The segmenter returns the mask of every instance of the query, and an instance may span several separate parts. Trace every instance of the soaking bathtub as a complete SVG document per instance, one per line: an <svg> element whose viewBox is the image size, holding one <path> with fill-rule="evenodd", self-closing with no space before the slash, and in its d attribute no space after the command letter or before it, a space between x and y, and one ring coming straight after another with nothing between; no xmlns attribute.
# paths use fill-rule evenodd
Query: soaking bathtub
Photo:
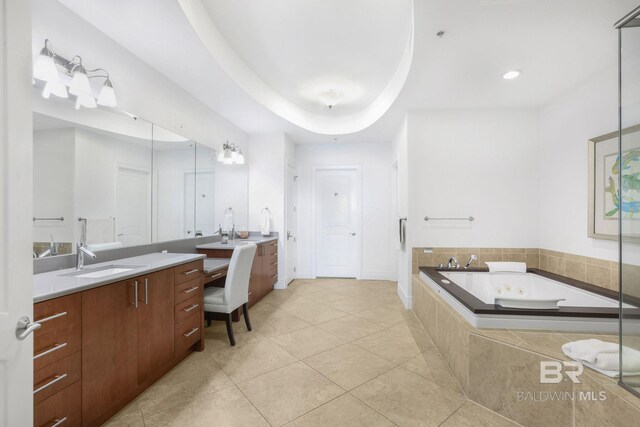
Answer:
<svg viewBox="0 0 640 427"><path fill-rule="evenodd" d="M538 270L530 270L526 273L491 273L483 271L452 270L420 267L420 278L449 305L454 309L473 326L480 328L555 330L618 333L619 304L615 292ZM624 308L633 309L637 306L625 304Z"/></svg>

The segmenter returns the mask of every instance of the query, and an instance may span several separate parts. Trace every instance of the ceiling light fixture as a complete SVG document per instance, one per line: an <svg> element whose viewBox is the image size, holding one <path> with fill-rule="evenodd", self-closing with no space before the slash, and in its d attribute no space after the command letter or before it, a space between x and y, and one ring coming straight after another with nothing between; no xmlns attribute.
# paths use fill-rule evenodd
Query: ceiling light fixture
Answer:
<svg viewBox="0 0 640 427"><path fill-rule="evenodd" d="M85 68L81 57L76 55L70 61L54 53L50 40L46 39L43 48L40 52L34 66L33 75L34 79L45 81L45 86L41 96L48 99L51 94L63 98L68 98L68 93L76 96L75 105L76 110L81 107L90 108L95 108L99 105L110 107L117 107L116 95L108 72L100 68L89 70ZM105 81L96 100L89 79L104 77ZM60 72L71 77L71 83L67 94L67 87L60 81Z"/></svg>
<svg viewBox="0 0 640 427"><path fill-rule="evenodd" d="M231 144L227 141L223 146L223 150L219 152L217 160L222 163L228 165L235 164L239 164L241 165L245 163L245 159L240 147L233 144Z"/></svg>
<svg viewBox="0 0 640 427"><path fill-rule="evenodd" d="M318 93L318 97L320 101L324 104L330 109L342 100L343 96L342 92L341 92L336 89L331 88Z"/></svg>
<svg viewBox="0 0 640 427"><path fill-rule="evenodd" d="M501 77L506 80L511 80L517 78L521 73L521 71L519 70L511 70L507 72Z"/></svg>

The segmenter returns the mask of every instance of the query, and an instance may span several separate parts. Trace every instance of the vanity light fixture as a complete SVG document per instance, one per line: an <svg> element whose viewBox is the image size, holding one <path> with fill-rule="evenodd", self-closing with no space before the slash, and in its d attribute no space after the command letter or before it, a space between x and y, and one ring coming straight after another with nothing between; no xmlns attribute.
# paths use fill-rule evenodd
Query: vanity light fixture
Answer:
<svg viewBox="0 0 640 427"><path fill-rule="evenodd" d="M76 110L82 107L95 108L99 105L111 107L116 107L117 103L115 92L108 72L100 68L88 70L84 67L82 58L76 55L70 61L54 53L50 40L46 39L43 48L40 52L34 66L33 75L34 79L45 81L45 86L42 94L44 98L49 98L51 94L63 98L68 98L69 93L76 96L75 105ZM94 95L89 80L94 78L104 78L105 80L97 99ZM71 78L71 83L67 94L67 88L60 78L60 71Z"/></svg>
<svg viewBox="0 0 640 427"><path fill-rule="evenodd" d="M521 73L521 71L519 70L511 70L502 75L503 79L508 80L512 80L518 77Z"/></svg>
<svg viewBox="0 0 640 427"><path fill-rule="evenodd" d="M236 144L231 144L227 141L223 146L223 150L218 154L218 161L222 163L227 165L236 164L244 164L245 162L244 156L239 146L234 145Z"/></svg>

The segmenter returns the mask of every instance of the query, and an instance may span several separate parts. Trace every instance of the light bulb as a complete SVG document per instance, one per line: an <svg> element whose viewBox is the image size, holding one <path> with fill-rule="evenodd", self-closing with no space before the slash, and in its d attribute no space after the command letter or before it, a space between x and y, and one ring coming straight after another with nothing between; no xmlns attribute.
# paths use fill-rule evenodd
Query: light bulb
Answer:
<svg viewBox="0 0 640 427"><path fill-rule="evenodd" d="M58 80L58 73L53 57L53 53L45 46L40 52L39 56L36 60L34 67L34 73L33 77L39 80L45 81Z"/></svg>
<svg viewBox="0 0 640 427"><path fill-rule="evenodd" d="M96 108L97 106L96 101L93 97L92 95L83 94L79 94L81 95L78 95L76 100L75 107L78 110L81 106L87 108Z"/></svg>
<svg viewBox="0 0 640 427"><path fill-rule="evenodd" d="M520 75L520 71L518 70L512 70L507 72L503 75L503 79L507 80L511 80L516 78Z"/></svg>
<svg viewBox="0 0 640 427"><path fill-rule="evenodd" d="M93 95L92 92L88 77L84 68L82 65L75 65L74 68L73 76L69 92L75 95Z"/></svg>
<svg viewBox="0 0 640 427"><path fill-rule="evenodd" d="M112 85L110 80L108 78L104 83L97 100L97 104L109 107L114 107L117 105L115 92Z"/></svg>
<svg viewBox="0 0 640 427"><path fill-rule="evenodd" d="M224 160L224 152L222 151L221 150L218 154L217 159L219 162L223 162Z"/></svg>
<svg viewBox="0 0 640 427"><path fill-rule="evenodd" d="M42 96L47 99L49 98L51 94L61 98L68 98L68 94L67 91L66 86L56 79L57 80L52 80L47 82L42 93Z"/></svg>
<svg viewBox="0 0 640 427"><path fill-rule="evenodd" d="M244 156L241 152L238 154L237 163L241 165L245 164L245 160Z"/></svg>

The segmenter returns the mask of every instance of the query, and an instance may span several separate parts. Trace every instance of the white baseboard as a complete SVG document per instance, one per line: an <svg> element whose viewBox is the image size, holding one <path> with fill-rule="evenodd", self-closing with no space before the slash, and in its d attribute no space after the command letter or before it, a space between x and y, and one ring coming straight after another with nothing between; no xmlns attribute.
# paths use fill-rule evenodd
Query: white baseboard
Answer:
<svg viewBox="0 0 640 427"><path fill-rule="evenodd" d="M397 293L406 309L412 309L412 297L406 294L403 289L398 286L397 291Z"/></svg>
<svg viewBox="0 0 640 427"><path fill-rule="evenodd" d="M384 271L362 271L361 278L363 280L381 280L394 281L396 280L394 272Z"/></svg>

